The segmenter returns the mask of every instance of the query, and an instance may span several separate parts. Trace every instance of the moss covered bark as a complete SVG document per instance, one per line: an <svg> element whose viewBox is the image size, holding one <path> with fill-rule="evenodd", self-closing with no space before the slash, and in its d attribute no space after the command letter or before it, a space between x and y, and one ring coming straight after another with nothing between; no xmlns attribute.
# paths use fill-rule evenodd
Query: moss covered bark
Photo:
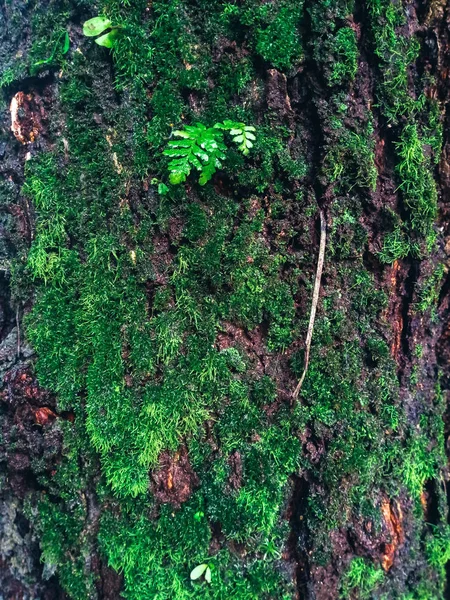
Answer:
<svg viewBox="0 0 450 600"><path fill-rule="evenodd" d="M11 1L0 7L0 83L3 98L1 210L10 240L5 255L3 348L15 345L5 369L0 450L0 498L11 515L21 515L26 532L21 536L10 515L1 526L15 542L0 551L4 586L71 599L187 600L191 598L251 600L444 599L450 547L447 498L446 411L448 392L447 204L449 192L446 87L449 7L438 1L417 4L406 0L260 0L220 1L191 0ZM249 157L230 147L222 167L204 187L191 175L183 185L170 185L165 150L173 131L198 122L208 127L227 119L257 128ZM292 397L302 370L320 236L319 210L327 219L327 248L309 367L298 401ZM82 35L82 21L101 13L122 28L111 52ZM27 569L16 567L17 557L31 548L32 538L38 544L43 574L34 558ZM192 581L189 574L198 565L207 565L212 575ZM14 131L10 131L10 101L16 102Z"/></svg>

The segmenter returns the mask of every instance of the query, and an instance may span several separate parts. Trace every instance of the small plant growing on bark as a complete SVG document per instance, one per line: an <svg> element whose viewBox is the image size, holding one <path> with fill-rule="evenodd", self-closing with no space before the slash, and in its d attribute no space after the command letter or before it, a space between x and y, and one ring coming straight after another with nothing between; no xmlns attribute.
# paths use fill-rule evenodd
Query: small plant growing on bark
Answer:
<svg viewBox="0 0 450 600"><path fill-rule="evenodd" d="M204 578L207 583L211 583L212 575L211 571L211 567L208 563L204 563L199 565L192 570L190 574L190 579L193 581L197 580L204 576Z"/></svg>
<svg viewBox="0 0 450 600"><path fill-rule="evenodd" d="M226 158L227 147L224 140L224 130L230 134L234 143L238 145L238 149L243 155L247 156L253 146L253 142L256 138L254 134L255 128L251 126L247 126L243 123L226 120L222 123L217 123L212 127L208 128L200 123L173 132L174 136L181 138L181 140L170 140L164 154L172 159L168 166L170 172L169 179L172 184L178 184L184 182L193 168L197 169L200 173L199 181L200 185L205 185L210 179Z"/></svg>
<svg viewBox="0 0 450 600"><path fill-rule="evenodd" d="M52 63L55 57L59 52L61 56L65 55L68 51L70 46L70 42L69 35L67 31L63 31L58 37L51 53L49 57L45 59L35 62L33 66L34 67L45 65Z"/></svg>
<svg viewBox="0 0 450 600"><path fill-rule="evenodd" d="M117 25L112 25L111 21L106 16L100 15L87 21L83 25L83 32L85 36L90 37L100 36L95 39L95 41L98 45L103 46L108 48L112 48L118 37L120 35L121 27ZM111 29L107 33L103 33L108 29Z"/></svg>

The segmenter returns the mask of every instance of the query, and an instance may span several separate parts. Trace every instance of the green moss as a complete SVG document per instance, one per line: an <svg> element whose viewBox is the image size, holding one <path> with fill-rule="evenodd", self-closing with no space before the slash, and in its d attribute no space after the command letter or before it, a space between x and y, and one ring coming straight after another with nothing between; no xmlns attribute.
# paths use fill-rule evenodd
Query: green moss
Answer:
<svg viewBox="0 0 450 600"><path fill-rule="evenodd" d="M350 118L358 50L354 31L348 25L354 2L330 0L309 3L307 16L299 2L194 2L161 0L132 2L105 0L100 8L126 29L113 51L114 82L104 61L109 55L94 45L71 57L64 66L56 110L64 114L65 147L57 140L51 152L28 161L24 193L37 211L36 235L22 273L36 289L36 301L27 321L27 334L37 353L36 369L41 384L57 394L59 409L74 411L76 426L66 424L64 458L52 478L39 474L39 482L51 492L36 499L33 517L49 569L55 564L65 589L73 598L88 598L93 584L85 558L98 541L105 561L124 574L124 593L129 600L199 598L248 600L291 599L296 592L292 575L281 561L291 532L288 520L294 477L305 472L310 488L302 512L299 552L308 552L311 568L332 560L331 530L347 531L367 518L380 527L379 497L404 498L416 506L411 556L423 546L428 530L418 509L424 485L438 477L443 465L442 399L438 392L422 399L420 385L416 385L417 420L406 414L399 392L397 366L389 354L392 333L382 316L390 289L368 269L368 207L376 182L372 118L368 107ZM393 125L399 190L405 209L405 222L386 214L387 235L379 258L386 263L410 255L419 257L432 229L435 201L427 146L438 153L440 118L435 108L427 122L416 118L425 101L409 101L408 66L416 43L403 40L399 30L403 22L399 4L370 1L372 42L386 74L379 91L381 118ZM259 115L258 136L248 163L232 150L225 168L203 189L193 181L161 195L156 188L166 182L166 166L162 153L173 128L186 123L232 120L254 123ZM321 84L332 84L324 101L311 103L324 137L318 143L299 121L295 129L281 125L275 110L260 114L264 88L260 63L293 74L304 58L315 67ZM310 363L299 403L288 407L290 387L303 370L303 353L291 349L306 334L316 257L312 252L317 205L310 181L330 192L327 257ZM180 507L157 503L151 492L151 470L157 468L162 451L175 452L184 445L200 484ZM362 597L393 589L392 597L401 597L402 590L366 559L356 558L341 581L341 593ZM102 515L99 536L85 529L88 511L81 492L88 488ZM424 564L416 574L418 595L424 581L441 579L440 565ZM212 582L189 580L191 570L206 561L212 565ZM417 297L434 303L439 277ZM317 174L310 158L319 148L322 170ZM306 22L313 30L309 42L300 38ZM394 79L402 107L388 88Z"/></svg>
<svg viewBox="0 0 450 600"><path fill-rule="evenodd" d="M418 301L415 308L422 313L426 311L436 309L439 298L442 282L445 272L445 266L441 264L436 267L431 275L424 280L417 291Z"/></svg>
<svg viewBox="0 0 450 600"><path fill-rule="evenodd" d="M344 128L342 122L336 121L334 126L336 130L336 136L339 140L336 144L331 144L327 153L324 159L324 173L331 182L337 182L340 190L349 190L356 186L375 190L377 178L377 170L374 163L374 142L371 138L372 129L369 127L366 135L361 135Z"/></svg>
<svg viewBox="0 0 450 600"><path fill-rule="evenodd" d="M352 28L348 27L342 27L337 33L333 41L333 52L338 59L332 65L332 71L330 79L331 83L339 83L345 80L353 80L356 74L358 65L357 61L359 53L356 41L356 35Z"/></svg>
<svg viewBox="0 0 450 600"><path fill-rule="evenodd" d="M438 568L446 565L450 559L450 528L448 525L440 528L436 527L437 526L432 527L432 534L427 541L426 547L426 551L429 563L433 566Z"/></svg>
<svg viewBox="0 0 450 600"><path fill-rule="evenodd" d="M348 598L352 595L357 594L357 597L362 600L371 598L372 594L383 581L384 577L384 573L382 569L376 567L366 560L362 558L354 558L350 564L349 568L345 575L342 583L341 598Z"/></svg>
<svg viewBox="0 0 450 600"><path fill-rule="evenodd" d="M418 136L417 127L413 125L408 125L403 129L400 139L396 144L399 161L397 167L404 202L410 214L411 228L426 236L432 227L437 215L437 195L436 188L428 162L425 157L422 144Z"/></svg>
<svg viewBox="0 0 450 600"><path fill-rule="evenodd" d="M49 473L47 467L41 468L37 464L32 465L40 485L46 491L30 494L26 501L26 515L34 525L34 530L39 536L44 577L48 578L57 572L61 584L74 600L84 600L95 597L95 576L88 561L94 545L94 534L91 519L95 511L96 499L90 488L92 479L96 476L96 458L83 433L82 420L82 413L77 411L74 422L61 420L59 426L64 436L63 450L54 469Z"/></svg>
<svg viewBox="0 0 450 600"><path fill-rule="evenodd" d="M372 18L372 32L375 44L374 52L379 58L383 67L380 74L381 80L379 87L379 95L381 107L388 120L395 123L403 116L414 111L414 100L409 91L408 81L410 64L417 58L419 51L419 43L416 38L403 35L398 32L398 28L405 24L405 17L402 4L399 0L392 2L388 0L369 0L368 5L369 11Z"/></svg>
<svg viewBox="0 0 450 600"><path fill-rule="evenodd" d="M391 125L397 126L396 133L397 171L402 198L408 218L403 227L405 235L397 228L385 238L383 249L380 256L383 262L391 262L408 254L425 256L433 249L435 237L433 226L437 210L437 194L432 172L431 161L424 149L425 144L430 145L435 152L439 152L441 141L441 118L438 107L433 102L424 109L428 103L424 94L416 101L411 94L409 82L411 65L419 55L420 43L416 37L405 35L399 31L406 21L401 2L390 3L385 0L370 0L369 9L372 19L372 33L374 41L374 52L379 57L382 77L378 85L381 112ZM419 127L419 123L428 121L428 125ZM407 242L404 237L410 237L409 248Z"/></svg>
<svg viewBox="0 0 450 600"><path fill-rule="evenodd" d="M288 69L300 61L302 56L302 50L301 41L298 29L299 20L302 13L302 2L284 2L285 6L280 7L276 15L266 27L262 27L258 31L256 38L256 51L267 61L276 68L283 70Z"/></svg>
<svg viewBox="0 0 450 600"><path fill-rule="evenodd" d="M290 0L283 0L277 4L257 3L247 0L242 8L231 13L240 16L240 22L244 25L252 27L254 47L257 53L272 66L281 70L288 70L298 65L302 58L303 52L299 27L303 12L303 1L297 2Z"/></svg>
<svg viewBox="0 0 450 600"><path fill-rule="evenodd" d="M402 227L396 224L395 228L384 236L382 249L379 251L378 255L381 262L391 264L397 260L402 259L410 255L417 257L420 256L420 249L417 243L414 243Z"/></svg>
<svg viewBox="0 0 450 600"><path fill-rule="evenodd" d="M340 86L347 87L356 76L358 56L359 55L355 33L351 27L343 27L347 17L353 12L354 4L353 0L320 0L308 7L311 21L313 57L320 66L327 84L331 86Z"/></svg>
<svg viewBox="0 0 450 600"><path fill-rule="evenodd" d="M86 558L79 550L80 545L83 546L83 528L85 516L83 508L79 505L69 512L66 507L60 507L54 504L45 496L37 503L37 509L39 513L39 524L38 531L40 535L40 543L44 568L50 577L57 569L61 583L74 600L83 600L93 597L94 591L94 582L93 575L86 568ZM90 548L86 547L84 552L89 553Z"/></svg>

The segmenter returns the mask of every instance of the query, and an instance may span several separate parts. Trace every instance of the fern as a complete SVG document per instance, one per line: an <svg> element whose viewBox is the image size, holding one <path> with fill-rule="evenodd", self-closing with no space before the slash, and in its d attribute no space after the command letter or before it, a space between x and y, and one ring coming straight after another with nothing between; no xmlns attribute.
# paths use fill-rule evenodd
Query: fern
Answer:
<svg viewBox="0 0 450 600"><path fill-rule="evenodd" d="M226 146L224 145L222 133L214 128L206 128L202 123L198 123L194 126L187 126L182 130L175 130L172 135L182 138L181 140L173 140L168 143L168 147L163 154L172 158L169 164L170 175L169 179L172 184L178 184L184 182L189 174L192 168L194 168L201 172L199 182L202 186L209 181L216 170L222 166L221 161L225 159Z"/></svg>
<svg viewBox="0 0 450 600"><path fill-rule="evenodd" d="M234 122L226 119L223 123L214 125L214 127L229 131L230 135L233 136L233 141L238 145L238 149L246 156L248 155L250 150L253 146L253 142L256 138L254 134L255 128L251 126L247 126L243 123L239 122Z"/></svg>
<svg viewBox="0 0 450 600"><path fill-rule="evenodd" d="M232 121L225 121L208 128L199 122L191 126L187 126L182 130L173 131L173 135L182 139L169 141L168 146L163 154L171 158L168 167L170 172L169 179L172 184L179 184L185 181L193 168L200 172L199 183L204 186L212 177L216 170L222 167L222 163L226 158L227 145L225 145L223 131L228 131L234 143L238 144L238 148L244 155L248 155L255 139L253 132L256 128Z"/></svg>

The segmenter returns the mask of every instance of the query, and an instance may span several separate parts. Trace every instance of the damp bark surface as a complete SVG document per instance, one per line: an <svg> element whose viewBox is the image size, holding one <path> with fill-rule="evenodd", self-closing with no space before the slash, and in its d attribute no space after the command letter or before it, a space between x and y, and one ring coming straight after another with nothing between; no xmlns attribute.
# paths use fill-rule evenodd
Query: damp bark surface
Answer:
<svg viewBox="0 0 450 600"><path fill-rule="evenodd" d="M450 5L444 0L216 0L100 0L13 0L0 4L0 574L0 598L7 600L193 600L441 600L450 594L449 456L450 412L450 108ZM207 184L200 186L195 168L181 183L174 183L165 149L187 125L211 126L226 121L255 128L253 146L243 155L225 131L225 156ZM84 21L105 14L116 33L111 50L82 34ZM320 244L327 230L323 271L318 278Z"/></svg>

